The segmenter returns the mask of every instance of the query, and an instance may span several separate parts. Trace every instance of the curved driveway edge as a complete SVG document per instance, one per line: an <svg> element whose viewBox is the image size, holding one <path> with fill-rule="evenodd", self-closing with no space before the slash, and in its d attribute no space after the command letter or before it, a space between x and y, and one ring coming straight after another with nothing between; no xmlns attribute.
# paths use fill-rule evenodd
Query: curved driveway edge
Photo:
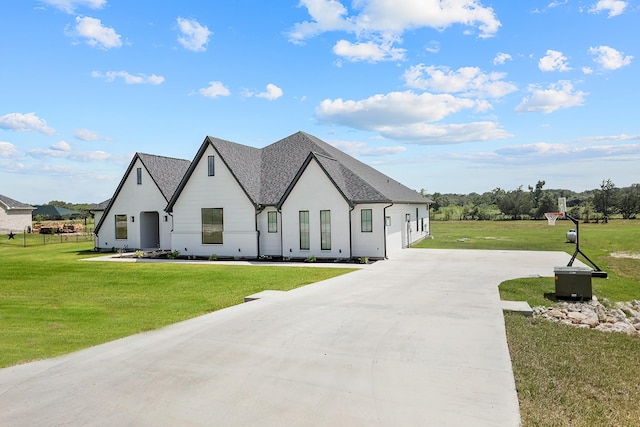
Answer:
<svg viewBox="0 0 640 427"><path fill-rule="evenodd" d="M0 426L61 425L214 426L519 426L519 410L497 287L505 279L535 275L552 276L554 266L565 265L571 257L563 252L417 250L403 250L396 258L344 275L275 296L225 309L158 330L121 339L61 357L0 369Z"/></svg>

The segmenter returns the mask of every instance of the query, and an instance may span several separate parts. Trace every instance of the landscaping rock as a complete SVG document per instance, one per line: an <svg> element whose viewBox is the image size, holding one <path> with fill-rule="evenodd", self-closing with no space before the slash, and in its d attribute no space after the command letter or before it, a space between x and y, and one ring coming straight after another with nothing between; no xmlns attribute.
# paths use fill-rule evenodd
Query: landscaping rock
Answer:
<svg viewBox="0 0 640 427"><path fill-rule="evenodd" d="M612 306L607 299L603 299L602 303L595 298L591 301L585 302L559 302L556 307L537 306L532 309L534 317L542 317L552 321L584 329L588 328L608 332L624 333L633 336L640 337L640 300L634 300L630 302L617 303Z"/></svg>

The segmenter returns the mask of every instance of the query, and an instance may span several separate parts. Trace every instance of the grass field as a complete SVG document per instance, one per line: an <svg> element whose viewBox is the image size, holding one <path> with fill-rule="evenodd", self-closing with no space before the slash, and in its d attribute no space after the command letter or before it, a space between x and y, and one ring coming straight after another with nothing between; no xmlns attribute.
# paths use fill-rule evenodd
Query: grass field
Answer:
<svg viewBox="0 0 640 427"><path fill-rule="evenodd" d="M38 246L24 248L19 245L0 245L0 322L2 326L0 337L0 367L55 356L143 331L150 330L240 303L245 296L267 289L288 290L346 273L351 269L284 267L250 267L240 266L91 262L79 260L93 255L93 242Z"/></svg>
<svg viewBox="0 0 640 427"><path fill-rule="evenodd" d="M520 406L522 426L593 426L640 426L640 383L637 379L640 365L640 339L624 335L575 328L539 319L531 319L515 314L505 314L505 324ZM445 248L533 250L561 250L573 255L575 245L565 243L565 232L574 225L566 221L557 221L556 226L550 228L545 221L496 221L470 222L431 222L434 240L425 240L418 246L429 248ZM609 279L593 279L594 294L600 298L608 298L614 301L627 301L640 298L640 221L615 220L607 224L580 224L580 244L583 251L602 269L609 272ZM532 305L555 305L555 299L547 297L555 291L553 278L527 278L507 281L500 285L500 296L507 300L526 300Z"/></svg>

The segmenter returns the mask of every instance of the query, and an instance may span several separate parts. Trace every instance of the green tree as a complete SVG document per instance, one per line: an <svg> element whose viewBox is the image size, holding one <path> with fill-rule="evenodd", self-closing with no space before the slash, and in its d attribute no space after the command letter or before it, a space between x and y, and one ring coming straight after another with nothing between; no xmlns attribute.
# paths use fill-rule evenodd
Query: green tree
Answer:
<svg viewBox="0 0 640 427"><path fill-rule="evenodd" d="M600 189L595 191L593 203L595 211L603 214L603 222L607 224L610 213L615 213L616 206L617 206L618 190L610 178L601 182Z"/></svg>
<svg viewBox="0 0 640 427"><path fill-rule="evenodd" d="M635 219L640 211L640 184L633 184L632 186L621 191L621 194L618 201L618 209L624 219Z"/></svg>
<svg viewBox="0 0 640 427"><path fill-rule="evenodd" d="M505 215L511 216L514 219L520 219L531 211L533 206L532 200L530 194L524 191L520 185L516 190L506 192L499 188L494 191L496 195L496 203L501 212Z"/></svg>

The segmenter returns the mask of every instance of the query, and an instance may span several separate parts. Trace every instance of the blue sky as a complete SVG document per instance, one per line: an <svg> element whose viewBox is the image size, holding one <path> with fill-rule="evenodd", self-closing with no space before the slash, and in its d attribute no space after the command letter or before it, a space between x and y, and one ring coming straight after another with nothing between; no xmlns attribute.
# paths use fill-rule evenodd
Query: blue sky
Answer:
<svg viewBox="0 0 640 427"><path fill-rule="evenodd" d="M546 188L591 189L610 178L619 188L640 182L640 71L640 4L636 1L608 0L571 1L391 0L235 0L162 2L146 0L3 0L0 25L0 194L28 203L43 203L53 199L79 203L101 202L111 196L135 151L191 160L206 134L259 148L301 130L321 138L409 186L429 192L483 193L498 187L508 190L546 180Z"/></svg>

